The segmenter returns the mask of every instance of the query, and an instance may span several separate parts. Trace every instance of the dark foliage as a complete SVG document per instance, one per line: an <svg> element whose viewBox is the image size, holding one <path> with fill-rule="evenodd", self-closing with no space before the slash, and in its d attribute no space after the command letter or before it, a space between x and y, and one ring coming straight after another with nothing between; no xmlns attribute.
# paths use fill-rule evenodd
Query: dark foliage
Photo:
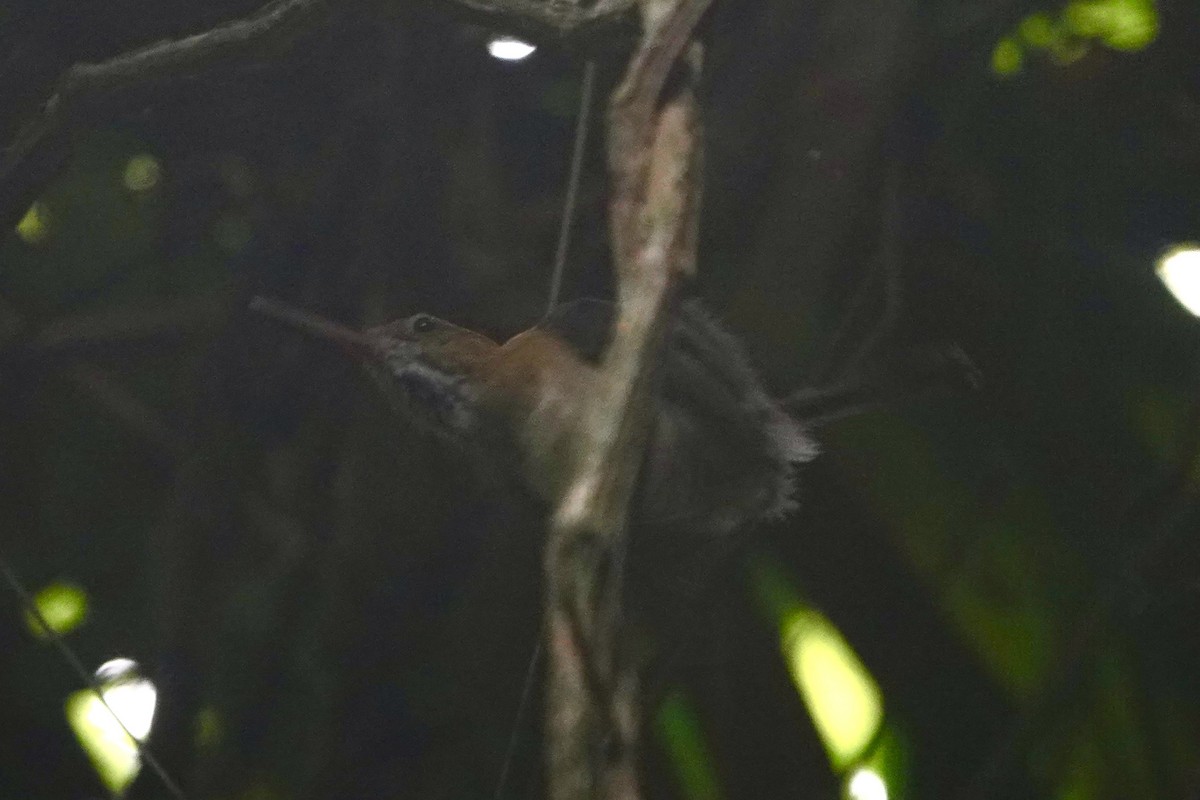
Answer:
<svg viewBox="0 0 1200 800"><path fill-rule="evenodd" d="M832 382L851 364L925 345L957 342L982 370L985 387L842 421L820 432L824 454L804 469L801 511L732 548L678 628L658 689L683 692L695 709L725 798L835 797L841 785L780 655L779 630L756 603L747 562L777 565L843 632L882 688L889 730L907 755L892 797L1188 798L1200 794L1200 607L1196 454L1199 327L1163 290L1152 269L1164 247L1200 237L1200 7L1191 0L1160 0L1158 39L1133 53L1090 43L1065 63L1031 54L1021 74L1001 80L988 68L993 46L1040 5L1020 2L728 0L705 22L707 167L698 292L729 323L777 393ZM89 665L120 654L139 658L161 692L153 746L192 797L487 798L496 786L539 621L541 511L504 485L475 481L456 455L399 422L350 365L246 313L249 297L267 293L356 326L423 310L503 337L535 322L543 308L572 136L580 63L550 45L519 65L489 59L485 33L433 3L379 2L339 14L288 49L94 101L40 166L44 235L7 235L0 247L0 549L34 589L64 579L88 591L91 617L69 640ZM0 140L16 140L66 68L255 11L256 2L14 2L0 9ZM0 797L78 798L102 791L62 716L63 698L78 685L55 653L30 634L14 598L0 615L0 678L7 722L0 737ZM602 141L592 137L564 295L601 297L610 291ZM537 713L521 722L509 797L538 796ZM669 752L650 734L647 797L683 797ZM597 85L611 89L624 52L603 56ZM126 171L144 153L162 170L141 184ZM153 775L142 775L134 796L162 797ZM194 725L201 711L212 724L198 748Z"/></svg>

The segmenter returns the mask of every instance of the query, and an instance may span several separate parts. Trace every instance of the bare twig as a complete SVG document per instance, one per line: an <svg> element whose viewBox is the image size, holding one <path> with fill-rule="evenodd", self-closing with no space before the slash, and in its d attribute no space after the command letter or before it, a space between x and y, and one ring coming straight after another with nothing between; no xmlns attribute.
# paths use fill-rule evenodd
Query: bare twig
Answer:
<svg viewBox="0 0 1200 800"><path fill-rule="evenodd" d="M227 66L243 60L255 60L287 46L316 27L329 11L327 0L274 0L252 15L182 39L163 41L128 52L99 63L77 63L66 70L58 81L54 95L45 103L41 114L25 126L5 152L0 171L0 226L11 227L45 185L69 158L68 127L95 110L93 101L102 97L107 100L125 90L154 82L190 75L210 66Z"/></svg>
<svg viewBox="0 0 1200 800"><path fill-rule="evenodd" d="M162 41L124 53L99 63L78 63L68 68L58 80L53 95L43 104L42 112L24 126L0 159L0 228L10 229L47 184L66 163L70 155L69 130L89 117L100 116L100 99L111 105L126 90L197 73L205 69L262 59L288 47L318 26L335 9L349 5L319 0L273 0L254 14L181 39ZM582 37L627 19L637 0L599 0L587 6L555 0L440 0L486 18L490 25L508 25L533 36L547 34L561 39Z"/></svg>
<svg viewBox="0 0 1200 800"><path fill-rule="evenodd" d="M510 27L516 32L538 38L577 39L595 34L599 29L613 27L628 19L638 0L598 0L589 6L561 0L439 0L444 3L453 3L472 13L485 19L490 24Z"/></svg>
<svg viewBox="0 0 1200 800"><path fill-rule="evenodd" d="M901 200L902 166L897 163L892 165L885 180L882 201L880 235L876 256L876 266L882 277L882 307L868 332L845 364L841 365L837 377L842 380L861 366L865 360L873 355L881 342L893 333L901 310L903 288L900 274L904 256Z"/></svg>
<svg viewBox="0 0 1200 800"><path fill-rule="evenodd" d="M549 316L558 304L576 207L589 127L596 68L594 61L590 60L585 64L580 93L580 105L577 118L567 189L565 195L559 233L545 315Z"/></svg>
<svg viewBox="0 0 1200 800"><path fill-rule="evenodd" d="M881 191L881 209L878 241L874 257L845 306L824 357L812 372L818 382L843 382L874 354L880 342L892 333L900 312L902 288L900 272L903 257L901 242L901 167L899 163L890 166ZM862 339L856 346L850 340L863 311L874 294L879 294L881 306ZM842 358L840 353L848 346L854 348L850 354Z"/></svg>
<svg viewBox="0 0 1200 800"><path fill-rule="evenodd" d="M510 771L516 755L521 723L524 718L532 696L543 647L543 631L539 630L527 667L514 719L514 723L501 765L493 800L503 800L506 792Z"/></svg>
<svg viewBox="0 0 1200 800"><path fill-rule="evenodd" d="M549 795L553 800L634 800L640 796L636 768L638 727L637 670L622 646L621 598L628 509L642 457L650 419L652 379L671 304L681 281L693 272L699 197L699 122L692 86L700 55L698 45L687 46L710 0L644 0L642 8L646 34L611 102L608 120L612 190L610 217L618 285L617 321L594 388L583 399L574 440L574 470L557 508L543 558L546 584L545 611L548 661L547 720L547 760ZM685 53L688 57L682 87L669 98L662 97L668 74Z"/></svg>
<svg viewBox="0 0 1200 800"><path fill-rule="evenodd" d="M97 64L81 63L69 68L60 83L59 94L68 98L84 93L109 91L143 83L148 79L161 80L188 75L211 65L225 66L247 57L260 58L275 49L288 46L299 36L311 30L328 12L327 0L274 0L251 16L219 25L205 32L176 40L167 40L137 49Z"/></svg>

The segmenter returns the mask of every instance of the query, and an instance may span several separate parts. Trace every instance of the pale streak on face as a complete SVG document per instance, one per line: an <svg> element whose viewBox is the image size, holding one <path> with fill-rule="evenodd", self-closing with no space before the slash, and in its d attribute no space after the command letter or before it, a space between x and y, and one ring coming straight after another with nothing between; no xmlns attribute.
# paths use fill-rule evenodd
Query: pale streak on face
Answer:
<svg viewBox="0 0 1200 800"><path fill-rule="evenodd" d="M385 347L384 360L387 368L384 377L405 400L406 411L413 417L442 434L465 435L471 432L476 422L474 393L464 376L450 374L426 362L419 343L394 339Z"/></svg>

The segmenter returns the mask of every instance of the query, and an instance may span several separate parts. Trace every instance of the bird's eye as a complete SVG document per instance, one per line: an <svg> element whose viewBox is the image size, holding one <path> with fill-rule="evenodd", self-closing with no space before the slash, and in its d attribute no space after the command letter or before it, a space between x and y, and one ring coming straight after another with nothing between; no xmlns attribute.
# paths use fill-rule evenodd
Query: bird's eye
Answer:
<svg viewBox="0 0 1200 800"><path fill-rule="evenodd" d="M435 329L436 325L436 320L431 316L423 314L419 314L414 317L411 324L412 330L416 333L426 333Z"/></svg>

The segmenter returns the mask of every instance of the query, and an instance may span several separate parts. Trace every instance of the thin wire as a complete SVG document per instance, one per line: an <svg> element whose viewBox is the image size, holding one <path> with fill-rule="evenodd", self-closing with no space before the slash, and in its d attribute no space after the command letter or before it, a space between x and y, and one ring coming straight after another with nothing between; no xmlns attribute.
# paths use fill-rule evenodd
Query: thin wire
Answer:
<svg viewBox="0 0 1200 800"><path fill-rule="evenodd" d="M903 259L901 191L903 179L902 164L894 163L885 178L881 215L880 238L876 258L883 281L881 288L883 306L877 319L846 363L842 365L837 377L843 380L872 355L883 338L893 332L901 309L903 286L900 273Z"/></svg>
<svg viewBox="0 0 1200 800"><path fill-rule="evenodd" d="M104 688L92 673L87 670L81 660L61 636L49 623L38 607L34 599L4 555L0 553L0 570L6 582L17 596L25 610L46 633L52 643L79 678L94 694L134 744L140 757L159 778L170 795L178 800L187 800L186 796L146 745L131 732L120 717L109 704L104 695Z"/></svg>
<svg viewBox="0 0 1200 800"><path fill-rule="evenodd" d="M580 91L580 106L578 111L568 180L544 319L549 316L558 304L576 209L590 120L596 68L594 59L585 62ZM544 629L540 629L529 660L519 701L494 794L494 800L503 800L512 767L523 721L527 713L542 653Z"/></svg>
<svg viewBox="0 0 1200 800"><path fill-rule="evenodd" d="M510 735L497 783L496 789L493 796L494 800L503 800L504 795L512 765L515 759L516 748L522 722L527 712L542 652L543 629L539 629L537 638L527 668L514 720L513 728Z"/></svg>
<svg viewBox="0 0 1200 800"><path fill-rule="evenodd" d="M902 167L897 163L890 168L881 188L881 215L878 241L873 258L842 312L823 355L819 356L813 371L813 379L819 383L830 383L844 380L870 355L884 335L891 332L900 309L902 287L900 277L900 259L903 255L900 240L901 213L899 193L902 179ZM878 290L882 304L878 319L872 323L856 346L851 339L861 327L860 315L872 300ZM853 351L844 356L847 349Z"/></svg>
<svg viewBox="0 0 1200 800"><path fill-rule="evenodd" d="M581 94L568 181L555 256L545 316L549 316L558 303L578 197L579 187L589 127L596 68L594 59L585 63L581 86Z"/></svg>

